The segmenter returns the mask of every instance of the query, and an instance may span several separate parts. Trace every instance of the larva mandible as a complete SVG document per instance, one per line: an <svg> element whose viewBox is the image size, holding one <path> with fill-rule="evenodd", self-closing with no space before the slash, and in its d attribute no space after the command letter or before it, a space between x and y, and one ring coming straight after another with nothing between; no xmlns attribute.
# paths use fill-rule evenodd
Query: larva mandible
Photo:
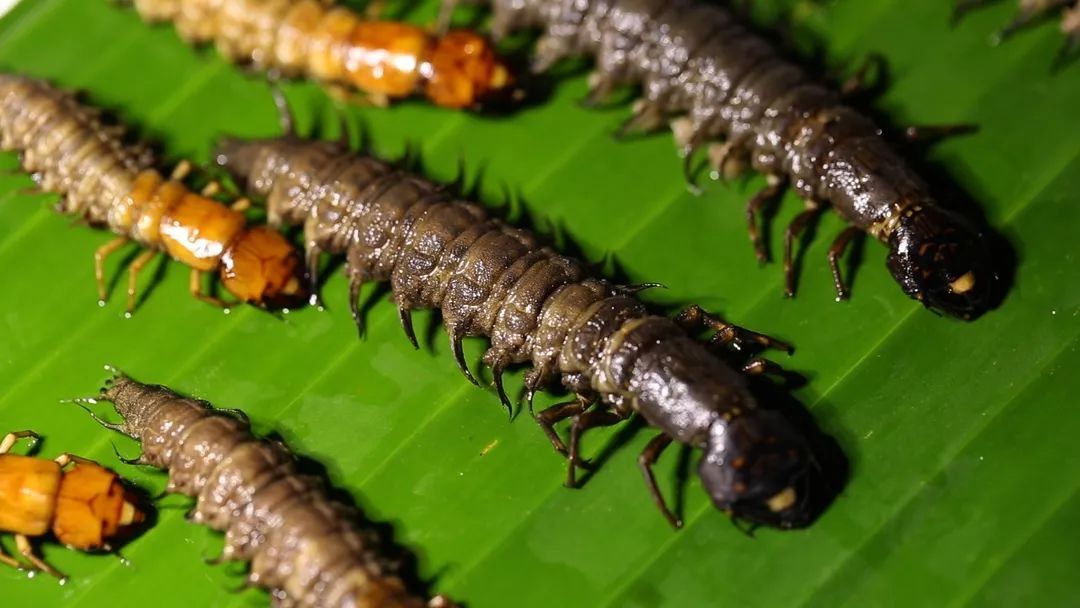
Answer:
<svg viewBox="0 0 1080 608"><path fill-rule="evenodd" d="M209 404L180 396L166 387L142 384L110 368L115 374L98 397L112 403L124 421L113 425L92 414L99 423L142 442L142 453L136 462L168 471L168 490L197 498L189 519L225 534L224 560L250 561L249 584L270 590L277 606L324 608L453 608L454 604L440 595L426 601L406 588L392 559L387 557L374 530L361 527L357 510L330 497L320 479L298 472L294 456L282 442L254 438L243 414L214 409ZM93 404L97 399L79 400Z"/></svg>
<svg viewBox="0 0 1080 608"><path fill-rule="evenodd" d="M457 364L470 381L477 383L462 356L462 338L486 335L491 343L482 360L491 367L499 397L511 409L501 378L508 365L531 362L525 381L529 397L558 378L579 399L543 410L536 418L556 449L568 458L568 485L574 485L580 435L589 428L613 425L637 412L661 431L641 455L642 470L655 503L673 526L681 525L657 490L651 467L672 440L706 450L698 471L716 506L737 518L780 527L808 525L814 515L806 502L814 460L806 438L779 413L758 407L747 388L747 378L728 366L687 333L684 326L715 328L716 344L790 347L691 307L675 320L649 314L633 289L588 276L584 264L540 245L536 236L489 217L481 205L456 199L445 188L371 157L356 155L341 143L296 138L285 113L288 136L252 142L225 138L218 146L215 159L256 196L265 197L271 225L302 225L312 286L321 252L345 256L352 313L359 326L358 300L362 283L389 280L406 336L416 345L411 319L412 309L440 308ZM569 448L554 430L553 424L572 417ZM753 359L744 371L759 372L770 369L764 359Z"/></svg>
<svg viewBox="0 0 1080 608"><path fill-rule="evenodd" d="M346 8L318 0L275 1L253 0L134 0L134 7L145 20L152 22L172 21L181 37L192 43L214 43L221 54L231 61L249 63L261 70L271 70L286 76L302 76L357 90L379 105L419 93L436 105L451 108L470 108L512 93L511 72L486 39L463 29L436 36L418 26L401 22L367 20Z"/></svg>
<svg viewBox="0 0 1080 608"><path fill-rule="evenodd" d="M996 279L983 235L961 216L939 205L928 186L885 140L880 129L870 120L842 103L842 94L814 81L806 70L783 58L771 43L748 29L727 8L696 0L490 0L493 13L492 35L496 40L517 29L542 28L532 68L540 72L566 56L587 55L596 58L589 100L598 103L620 85L640 84L644 94L619 132L653 131L670 121L689 178L694 152L705 146L716 173L731 176L749 165L770 177L767 187L749 201L746 210L751 239L759 261L767 258L755 218L791 184L805 200L808 207L786 228L783 258L787 296L794 293L792 250L796 237L828 204L851 225L835 239L828 257L839 300L848 297L838 262L852 238L862 230L888 246L887 267L906 294L927 306L967 320L979 316L991 305L991 293ZM459 0L444 0L444 22Z"/></svg>
<svg viewBox="0 0 1080 608"><path fill-rule="evenodd" d="M231 209L208 197L191 192L180 181L188 164L182 163L168 180L154 169L151 156L143 145L124 143L124 127L101 122L101 110L79 103L74 95L43 81L21 76L0 74L0 148L20 152L22 167L31 172L40 189L63 195L57 211L82 217L91 225L105 227L120 236L95 251L95 277L100 301L107 299L103 260L131 240L147 249L129 266L127 313L135 307L137 273L161 251L191 268L190 291L200 299L223 305L222 301L203 293L201 274L217 270L223 286L241 301L263 306L282 307L303 299L299 260L294 247L276 231L263 227L249 228L241 210L243 199Z"/></svg>
<svg viewBox="0 0 1080 608"><path fill-rule="evenodd" d="M1061 17L1060 28L1066 39L1059 53L1059 60L1064 60L1072 55L1080 46L1080 0L1018 0L1018 14L996 37L997 42L1003 40L1027 26L1056 11L1060 10ZM963 15L972 10L992 3L995 0L958 0L954 8L953 21L958 21Z"/></svg>
<svg viewBox="0 0 1080 608"><path fill-rule="evenodd" d="M40 570L63 580L67 578L34 553L31 539L50 535L57 541L71 548L86 551L113 551L115 543L124 541L137 532L146 517L143 500L113 472L89 460L65 452L53 460L8 453L19 439L37 440L39 436L31 431L7 433L0 441L0 533L13 533L17 547L27 564L7 555L0 546L0 563L19 569Z"/></svg>

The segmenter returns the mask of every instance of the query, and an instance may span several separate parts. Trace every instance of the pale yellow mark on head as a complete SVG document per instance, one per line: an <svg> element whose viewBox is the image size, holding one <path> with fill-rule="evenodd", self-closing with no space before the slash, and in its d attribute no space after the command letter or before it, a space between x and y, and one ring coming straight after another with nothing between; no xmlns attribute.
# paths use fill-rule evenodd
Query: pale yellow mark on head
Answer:
<svg viewBox="0 0 1080 608"><path fill-rule="evenodd" d="M949 284L950 288L954 293L963 294L971 290L975 284L975 277L973 272L969 271Z"/></svg>
<svg viewBox="0 0 1080 608"><path fill-rule="evenodd" d="M794 504L797 498L795 490L791 487L787 487L766 501L768 508L773 512L779 512L788 508Z"/></svg>
<svg viewBox="0 0 1080 608"><path fill-rule="evenodd" d="M124 501L121 511L119 522L120 525L125 526L135 523L139 518L139 513L135 506L130 501Z"/></svg>

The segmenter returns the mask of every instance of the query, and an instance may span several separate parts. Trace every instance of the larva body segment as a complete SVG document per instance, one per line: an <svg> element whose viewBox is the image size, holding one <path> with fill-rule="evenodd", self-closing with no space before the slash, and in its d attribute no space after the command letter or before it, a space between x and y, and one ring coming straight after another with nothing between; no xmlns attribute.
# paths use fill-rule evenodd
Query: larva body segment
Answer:
<svg viewBox="0 0 1080 608"><path fill-rule="evenodd" d="M840 299L847 295L836 261L855 231L866 232L889 247L888 268L907 295L928 306L968 320L986 311L995 278L982 235L963 218L939 205L927 185L886 141L875 123L844 104L841 94L815 81L804 69L784 58L771 43L746 27L725 7L697 0L491 0L495 38L518 29L542 29L533 66L539 71L568 56L590 56L595 64L589 101L601 101L619 85L640 85L643 94L622 130L653 130L670 123L689 175L694 152L705 147L716 175L732 176L748 165L770 176L770 186L747 206L751 237L760 260L767 258L754 218L768 200L782 193L782 184L792 185L807 202L808 209L787 230L784 257L788 296L794 293L791 254L793 239L827 203L852 226L834 244L829 257ZM444 0L444 15L448 15L458 0Z"/></svg>
<svg viewBox="0 0 1080 608"><path fill-rule="evenodd" d="M360 91L379 104L421 93L437 105L453 108L468 108L506 93L512 76L487 40L473 33L459 29L437 37L416 25L400 22L366 20L347 8L316 0L134 0L135 8L147 22L173 22L180 36L191 43L213 43L226 59L289 76L302 76Z"/></svg>
<svg viewBox="0 0 1080 608"><path fill-rule="evenodd" d="M135 306L135 275L158 250L192 268L192 292L199 298L218 301L201 293L200 273L217 271L224 286L241 300L259 305L284 306L302 296L298 260L293 246L279 234L264 227L249 228L243 214L215 200L193 192L177 179L166 179L155 169L147 147L125 143L123 126L103 124L98 109L80 104L73 95L42 81L20 76L0 74L0 148L20 152L23 167L32 173L40 188L63 195L57 210L85 219L89 224L109 229L121 237L101 247L95 257L95 270L100 299L106 299L102 260L129 239L150 250L132 264L128 292L128 312Z"/></svg>
<svg viewBox="0 0 1080 608"><path fill-rule="evenodd" d="M592 427L613 424L636 412L662 431L659 442L675 440L708 451L700 469L717 506L733 515L781 527L804 526L812 517L804 501L808 491L810 454L805 439L781 415L756 407L745 378L710 353L671 319L649 314L643 304L629 294L634 291L588 275L583 264L539 244L538 237L490 217L475 203L458 200L442 187L370 157L356 155L338 144L287 137L249 142L227 139L218 146L217 161L265 201L272 222L302 226L309 263L324 253L345 256L353 313L359 323L357 300L363 282L390 282L406 334L415 342L410 315L414 308L440 309L458 365L475 382L462 356L461 341L465 336L485 336L491 343L482 360L491 367L501 399L510 408L502 383L503 369L513 364L531 362L526 387L530 395L558 379L581 400L547 409L538 418L557 449L569 456L572 483L579 434ZM775 344L767 338L732 326L693 308L683 320L703 322L720 331L726 343L748 338L761 344ZM555 421L574 417L569 450L552 428ZM656 500L673 525L677 523L649 481ZM755 429L749 439L736 430L743 427ZM658 457L662 447L656 447L648 458ZM770 503L778 494L791 498Z"/></svg>
<svg viewBox="0 0 1080 608"><path fill-rule="evenodd" d="M115 428L143 443L141 462L169 471L169 490L197 498L190 519L225 534L224 559L251 561L249 583L270 590L279 605L317 608L393 608L452 607L451 603L440 596L428 601L409 592L397 573L395 564L383 556L376 533L359 526L357 511L330 498L320 480L298 473L292 453L283 443L254 438L246 421L219 411L202 402L183 397L164 387L143 384L118 374L103 391L101 397L113 403L124 421Z"/></svg>

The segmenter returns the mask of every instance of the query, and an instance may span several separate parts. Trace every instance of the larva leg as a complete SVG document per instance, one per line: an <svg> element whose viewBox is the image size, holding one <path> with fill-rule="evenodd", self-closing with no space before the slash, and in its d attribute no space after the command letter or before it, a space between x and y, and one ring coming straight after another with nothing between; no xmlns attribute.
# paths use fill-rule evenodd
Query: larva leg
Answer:
<svg viewBox="0 0 1080 608"><path fill-rule="evenodd" d="M99 297L99 302L105 303L107 297L106 286L104 276L104 263L106 258L120 248L130 240L126 237L121 236L109 241L98 248L94 254L94 263L95 279Z"/></svg>
<svg viewBox="0 0 1080 608"><path fill-rule="evenodd" d="M363 283L362 278L357 275L354 275L349 277L349 299L350 311L357 329L359 335L362 339L364 332L364 323L361 313L359 300Z"/></svg>
<svg viewBox="0 0 1080 608"><path fill-rule="evenodd" d="M767 359L759 357L755 357L742 366L741 371L745 374L754 376L759 375L770 374L784 375L786 372L781 366Z"/></svg>
<svg viewBox="0 0 1080 608"><path fill-rule="evenodd" d="M978 131L978 125L967 123L961 123L957 124L935 125L917 125L907 127L904 131L904 139L911 143L916 143L931 144L955 136L971 134Z"/></svg>
<svg viewBox="0 0 1080 608"><path fill-rule="evenodd" d="M63 581L67 580L65 576L36 555L30 542L29 538L21 534L15 535L17 549L21 555L36 568L49 574Z"/></svg>
<svg viewBox="0 0 1080 608"><path fill-rule="evenodd" d="M783 193L787 185L786 180L774 175L769 175L766 187L749 200L746 207L746 214L749 235L756 256L759 262L763 263L767 261L768 257L757 222L757 216L765 206L777 200Z"/></svg>
<svg viewBox="0 0 1080 608"><path fill-rule="evenodd" d="M998 34L996 42L1003 41L1032 22L1040 16L1058 8L1069 6L1074 0L1063 0L1049 1L1030 0L1026 1L1022 0L1020 4L1020 9L1015 18Z"/></svg>
<svg viewBox="0 0 1080 608"><path fill-rule="evenodd" d="M133 313L136 303L137 281L137 277L140 271L157 255L158 251L150 249L144 252L136 258L129 268L129 277L127 293L127 314Z"/></svg>
<svg viewBox="0 0 1080 608"><path fill-rule="evenodd" d="M474 385L479 386L479 383L475 377L469 369L464 357L462 341L464 335L460 333L452 328L448 328L449 330L450 345L456 362L459 368L468 380Z"/></svg>
<svg viewBox="0 0 1080 608"><path fill-rule="evenodd" d="M229 308L230 304L216 297L203 293L202 280L203 272L193 268L189 275L189 291L193 297L201 301L223 308Z"/></svg>
<svg viewBox="0 0 1080 608"><path fill-rule="evenodd" d="M712 169L709 176L715 180L732 180L745 172L747 165L742 141L731 140L723 143L715 143L708 146L707 152L709 165Z"/></svg>
<svg viewBox="0 0 1080 608"><path fill-rule="evenodd" d="M850 97L855 96L873 89L873 85L869 85L871 74L875 72L880 76L885 73L887 64L884 56L878 53L870 53L864 57L863 61L852 76L845 80L841 87L840 92L843 97Z"/></svg>
<svg viewBox="0 0 1080 608"><path fill-rule="evenodd" d="M954 24L958 22L967 12L995 2L997 0L960 0L954 7L952 18Z"/></svg>
<svg viewBox="0 0 1080 608"><path fill-rule="evenodd" d="M698 305L691 305L675 317L675 322L690 332L696 331L702 328L707 328L717 331L709 342L732 347L739 351L743 342L753 342L764 348L775 348L790 353L794 350L789 344L764 334L755 332L728 322L716 315L707 312Z"/></svg>
<svg viewBox="0 0 1080 608"><path fill-rule="evenodd" d="M662 432L650 441L638 457L638 464L650 494L654 502L666 519L674 528L678 529L682 527L682 521L672 513L658 488L654 474L653 467L664 451L672 442L672 438Z"/></svg>
<svg viewBox="0 0 1080 608"><path fill-rule="evenodd" d="M565 443L554 429L555 424L567 418L581 414L590 407L591 403L579 397L575 400L553 405L543 410L536 416L536 420L556 451L564 456L568 457L569 453Z"/></svg>
<svg viewBox="0 0 1080 608"><path fill-rule="evenodd" d="M793 297L795 292L795 285L794 270L792 258L793 247L795 238L802 232L811 221L820 214L821 205L814 200L807 200L806 209L801 213L790 223L785 232L784 243L783 263L785 278L785 294L789 297Z"/></svg>
<svg viewBox="0 0 1080 608"><path fill-rule="evenodd" d="M566 486L572 488L576 486L576 471L577 467L588 468L588 463L581 460L579 452L580 448L580 438L585 431L593 428L611 426L625 420L626 415L610 410L593 410L576 416L571 427Z"/></svg>
<svg viewBox="0 0 1080 608"><path fill-rule="evenodd" d="M15 443L20 439L28 438L32 439L32 446L40 440L40 435L33 431L26 430L24 431L13 432L6 434L2 440L0 440L0 455L8 453Z"/></svg>
<svg viewBox="0 0 1080 608"><path fill-rule="evenodd" d="M841 274L839 266L839 260L844 254L851 240L862 231L857 226L849 226L840 233L831 246L828 252L828 261L832 273L837 294L837 301L846 300L849 293Z"/></svg>
<svg viewBox="0 0 1080 608"><path fill-rule="evenodd" d="M597 107L607 100L618 84L607 75L598 71L593 71L588 78L588 83L589 91L586 97L581 103L582 106L589 108Z"/></svg>
<svg viewBox="0 0 1080 608"><path fill-rule="evenodd" d="M617 139L622 139L633 133L650 133L664 126L665 112L661 104L645 99L639 99L634 102L631 116L624 121L616 131L614 135Z"/></svg>

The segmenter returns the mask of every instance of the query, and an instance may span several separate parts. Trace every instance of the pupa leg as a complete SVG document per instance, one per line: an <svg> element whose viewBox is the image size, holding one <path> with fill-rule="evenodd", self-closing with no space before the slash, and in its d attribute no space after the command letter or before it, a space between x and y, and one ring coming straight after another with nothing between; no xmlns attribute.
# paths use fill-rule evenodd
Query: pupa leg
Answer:
<svg viewBox="0 0 1080 608"><path fill-rule="evenodd" d="M70 464L97 464L90 460L76 455L65 452L53 459L61 468L63 468Z"/></svg>
<svg viewBox="0 0 1080 608"><path fill-rule="evenodd" d="M191 163L187 160L183 160L177 164L170 175L170 179L176 181L182 180L189 175L192 169Z"/></svg>
<svg viewBox="0 0 1080 608"><path fill-rule="evenodd" d="M35 444L40 439L40 435L33 431L25 430L27 431L22 431L7 433L0 442L0 455L8 453L18 440L26 438L32 438L32 444Z"/></svg>
<svg viewBox="0 0 1080 608"><path fill-rule="evenodd" d="M104 263L107 257L122 247L129 239L126 237L118 237L98 247L94 254L94 266L95 280L100 302L105 302L107 298L106 286L104 276Z"/></svg>
<svg viewBox="0 0 1080 608"><path fill-rule="evenodd" d="M137 284L137 279L139 272L159 253L155 250L147 250L138 256L133 262L129 268L129 278L127 292L127 308L126 312L130 315L134 310L136 302Z"/></svg>
<svg viewBox="0 0 1080 608"><path fill-rule="evenodd" d="M753 342L765 348L775 348L790 353L794 350L789 344L767 335L755 332L728 322L716 315L706 311L698 305L691 305L676 316L674 321L689 331L696 331L704 327L714 330L716 333L709 341L738 349L743 342Z"/></svg>
<svg viewBox="0 0 1080 608"><path fill-rule="evenodd" d="M192 268L189 275L189 291L193 297L209 304L223 308L229 308L230 304L219 298L204 293L202 283L202 278L203 272L197 269Z"/></svg>
<svg viewBox="0 0 1080 608"><path fill-rule="evenodd" d="M555 430L554 425L564 419L584 413L590 407L591 403L579 397L575 400L553 405L543 410L536 416L536 420L556 451L564 456L568 457L569 453L566 445Z"/></svg>
<svg viewBox="0 0 1080 608"><path fill-rule="evenodd" d="M746 215L750 239L754 249L755 255L759 262L763 263L767 261L768 257L757 221L757 217L765 206L777 200L783 193L786 187L786 179L770 175L766 187L749 200L746 207Z"/></svg>
<svg viewBox="0 0 1080 608"><path fill-rule="evenodd" d="M625 420L626 416L616 411L608 410L594 410L576 416L571 427L566 486L572 488L576 486L576 471L578 467L587 468L588 464L580 459L580 438L585 431L593 428L611 426Z"/></svg>
<svg viewBox="0 0 1080 608"><path fill-rule="evenodd" d="M653 467L664 451L672 442L672 438L662 432L650 441L638 457L638 464L652 499L663 515L672 526L677 529L682 528L682 521L672 513L658 487L654 474Z"/></svg>
<svg viewBox="0 0 1080 608"><path fill-rule="evenodd" d="M17 549L21 555L36 568L61 580L66 580L65 576L35 554L29 538L21 534L15 535Z"/></svg>
<svg viewBox="0 0 1080 608"><path fill-rule="evenodd" d="M26 566L7 554L1 546L0 548L0 564L3 564L18 570L25 570Z"/></svg>
<svg viewBox="0 0 1080 608"><path fill-rule="evenodd" d="M784 242L783 264L785 277L785 294L789 297L793 297L795 292L794 268L792 259L792 255L795 238L802 233L810 222L820 214L821 206L816 201L808 200L804 211L794 218L785 231Z"/></svg>
<svg viewBox="0 0 1080 608"><path fill-rule="evenodd" d="M862 231L856 226L849 226L840 233L831 246L828 253L828 261L832 273L837 294L837 301L846 300L849 294L848 290L843 280L839 266L839 260L844 254L851 240Z"/></svg>

